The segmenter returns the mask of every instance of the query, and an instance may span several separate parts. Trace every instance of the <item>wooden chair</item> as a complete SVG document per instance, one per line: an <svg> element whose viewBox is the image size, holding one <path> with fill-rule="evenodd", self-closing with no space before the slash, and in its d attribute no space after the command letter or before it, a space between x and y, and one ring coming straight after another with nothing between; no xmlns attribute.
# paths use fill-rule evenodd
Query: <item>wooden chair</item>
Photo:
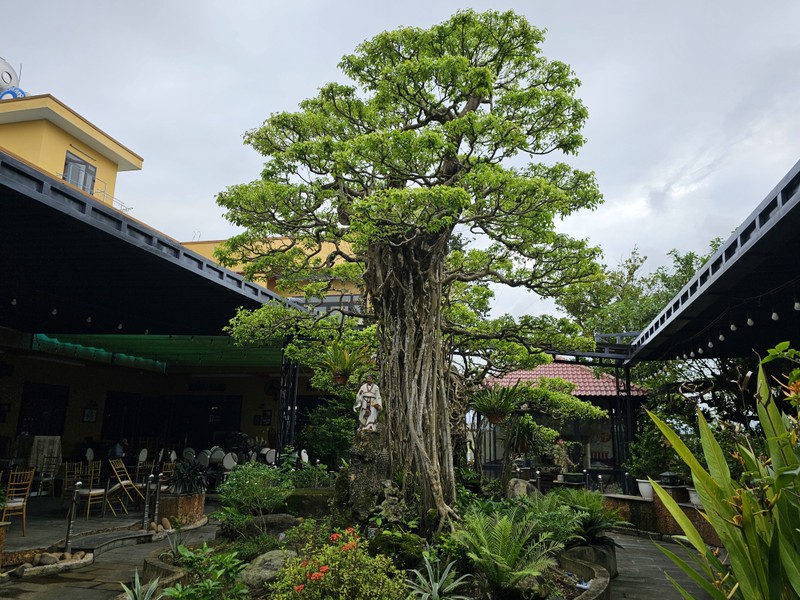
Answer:
<svg viewBox="0 0 800 600"><path fill-rule="evenodd" d="M39 469L37 495L41 496L45 494L54 495L54 488L55 478L60 468L60 460L58 456L44 456Z"/></svg>
<svg viewBox="0 0 800 600"><path fill-rule="evenodd" d="M63 486L61 492L61 498L63 499L74 490L74 486L77 481L85 479L86 473L86 467L80 460L75 462L64 462L64 477Z"/></svg>
<svg viewBox="0 0 800 600"><path fill-rule="evenodd" d="M102 461L92 461L87 466L81 465L81 475L78 479L83 484L78 490L78 497L79 505L84 502L86 509L86 519L88 519L92 506L102 505L106 497L106 489L99 486L100 472Z"/></svg>
<svg viewBox="0 0 800 600"><path fill-rule="evenodd" d="M139 486L146 484L148 476L153 473L154 465L154 460L146 461L137 462L136 469L134 476L134 482Z"/></svg>
<svg viewBox="0 0 800 600"><path fill-rule="evenodd" d="M22 515L23 536L26 536L26 514L27 502L30 492L35 472L34 468L20 469L11 472L6 490L6 503L3 509L0 520L6 521L8 516L15 515Z"/></svg>

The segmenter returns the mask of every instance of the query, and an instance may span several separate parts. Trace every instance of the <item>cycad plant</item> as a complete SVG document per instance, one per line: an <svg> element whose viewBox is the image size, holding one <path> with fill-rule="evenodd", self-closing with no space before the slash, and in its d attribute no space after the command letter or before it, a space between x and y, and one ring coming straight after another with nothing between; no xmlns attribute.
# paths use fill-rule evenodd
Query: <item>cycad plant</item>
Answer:
<svg viewBox="0 0 800 600"><path fill-rule="evenodd" d="M337 341L326 346L324 350L318 358L318 363L321 368L330 371L336 381L343 383L359 368L367 364L369 357L367 352L361 348L348 348L343 342Z"/></svg>
<svg viewBox="0 0 800 600"><path fill-rule="evenodd" d="M552 540L549 534L536 535L535 526L526 512L520 510L486 513L473 509L465 515L463 528L453 533L453 539L464 547L469 558L477 571L484 579L491 590L501 594L515 588L523 579L539 577L556 565L555 553L563 548L563 544Z"/></svg>
<svg viewBox="0 0 800 600"><path fill-rule="evenodd" d="M769 456L761 456L745 445L738 445L737 451L746 468L742 484L732 480L724 454L702 414L698 411L699 430L708 471L704 468L675 432L658 417L650 416L691 470L694 483L704 507L705 516L718 535L727 552L728 561L724 564L714 552L708 550L700 534L673 499L656 484L654 489L683 530L686 537L698 552L699 573L669 550L661 548L715 600L734 598L745 600L756 598L779 600L800 597L800 451L798 419L779 411L772 396L762 364L777 357L798 361L798 354L785 343L772 350L759 367L758 384L758 415ZM797 408L800 370L796 369L789 377L785 387L789 401ZM674 581L684 598L690 597Z"/></svg>
<svg viewBox="0 0 800 600"><path fill-rule="evenodd" d="M482 389L474 395L470 403L471 408L486 416L491 423L500 423L522 405L530 388L528 384L518 383L512 386L495 385Z"/></svg>

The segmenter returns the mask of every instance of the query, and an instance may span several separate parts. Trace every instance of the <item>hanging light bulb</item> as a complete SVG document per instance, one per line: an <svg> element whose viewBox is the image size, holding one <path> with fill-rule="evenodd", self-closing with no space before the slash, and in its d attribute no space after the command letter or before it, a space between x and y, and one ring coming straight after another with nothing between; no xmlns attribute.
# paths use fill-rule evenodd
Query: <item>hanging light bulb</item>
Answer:
<svg viewBox="0 0 800 600"><path fill-rule="evenodd" d="M720 333L718 337L719 341L725 341L725 337L724 333L720 332Z"/></svg>
<svg viewBox="0 0 800 600"><path fill-rule="evenodd" d="M702 346L698 348L698 354L702 355L704 351L703 350Z"/></svg>
<svg viewBox="0 0 800 600"><path fill-rule="evenodd" d="M684 352L682 356L682 357L684 360L688 358L688 355Z"/></svg>
<svg viewBox="0 0 800 600"><path fill-rule="evenodd" d="M92 318L91 316L87 316L86 321L86 323L90 323L92 322Z"/></svg>
<svg viewBox="0 0 800 600"><path fill-rule="evenodd" d="M118 330L122 330L123 327L122 323L119 323L117 327Z"/></svg>
<svg viewBox="0 0 800 600"><path fill-rule="evenodd" d="M11 301L11 305L14 306L18 305L17 304L17 299L15 298L14 297ZM798 310L800 310L799 308Z"/></svg>
<svg viewBox="0 0 800 600"><path fill-rule="evenodd" d="M690 357L693 358L695 357L695 352L693 351L690 352Z"/></svg>
<svg viewBox="0 0 800 600"><path fill-rule="evenodd" d="M736 331L737 329L736 325L732 322L731 322L730 326L730 330L732 331Z"/></svg>
<svg viewBox="0 0 800 600"><path fill-rule="evenodd" d="M57 316L58 311L55 307L53 310L52 308L51 315L55 316L56 314Z"/></svg>
<svg viewBox="0 0 800 600"><path fill-rule="evenodd" d="M747 317L746 324L749 326L753 326L754 324L754 320L748 315Z"/></svg>
<svg viewBox="0 0 800 600"><path fill-rule="evenodd" d="M800 300L799 302L796 298L793 306L795 311L800 311Z"/></svg>
<svg viewBox="0 0 800 600"><path fill-rule="evenodd" d="M773 309L771 314L771 318L773 321L777 321L779 320L779 316L777 312Z"/></svg>
<svg viewBox="0 0 800 600"><path fill-rule="evenodd" d="M707 343L709 349L714 347L713 341L710 339L709 338L708 345Z"/></svg>

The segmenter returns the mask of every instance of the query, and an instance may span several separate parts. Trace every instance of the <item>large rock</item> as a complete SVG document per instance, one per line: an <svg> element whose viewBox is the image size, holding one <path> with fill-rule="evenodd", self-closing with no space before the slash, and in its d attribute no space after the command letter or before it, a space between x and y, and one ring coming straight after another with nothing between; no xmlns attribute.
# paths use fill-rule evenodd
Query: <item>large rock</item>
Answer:
<svg viewBox="0 0 800 600"><path fill-rule="evenodd" d="M534 482L522 479L512 478L509 481L506 491L506 497L510 499L525 496L536 497L534 496L541 495Z"/></svg>
<svg viewBox="0 0 800 600"><path fill-rule="evenodd" d="M297 524L297 518L291 514L283 513L275 513L249 519L245 526L245 537L255 537L264 533L277 537L281 534Z"/></svg>
<svg viewBox="0 0 800 600"><path fill-rule="evenodd" d="M274 580L286 561L293 559L297 556L295 552L290 550L274 550L259 556L249 564L237 575L238 579L250 589L262 589L264 585Z"/></svg>

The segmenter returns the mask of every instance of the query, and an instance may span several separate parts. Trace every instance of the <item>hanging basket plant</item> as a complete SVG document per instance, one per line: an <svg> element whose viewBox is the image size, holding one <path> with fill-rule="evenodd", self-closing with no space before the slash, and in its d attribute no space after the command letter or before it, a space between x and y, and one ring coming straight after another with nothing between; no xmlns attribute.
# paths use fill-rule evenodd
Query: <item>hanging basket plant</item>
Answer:
<svg viewBox="0 0 800 600"><path fill-rule="evenodd" d="M351 349L341 342L334 342L326 346L324 350L319 357L318 363L320 367L331 372L335 383L338 385L342 385L346 384L350 377L355 371L369 362L369 356L365 349L361 348Z"/></svg>
<svg viewBox="0 0 800 600"><path fill-rule="evenodd" d="M499 424L505 421L514 411L518 410L523 403L529 386L525 384L518 383L512 386L503 386L497 385L483 389L474 395L471 402L471 408L484 415L493 424Z"/></svg>

